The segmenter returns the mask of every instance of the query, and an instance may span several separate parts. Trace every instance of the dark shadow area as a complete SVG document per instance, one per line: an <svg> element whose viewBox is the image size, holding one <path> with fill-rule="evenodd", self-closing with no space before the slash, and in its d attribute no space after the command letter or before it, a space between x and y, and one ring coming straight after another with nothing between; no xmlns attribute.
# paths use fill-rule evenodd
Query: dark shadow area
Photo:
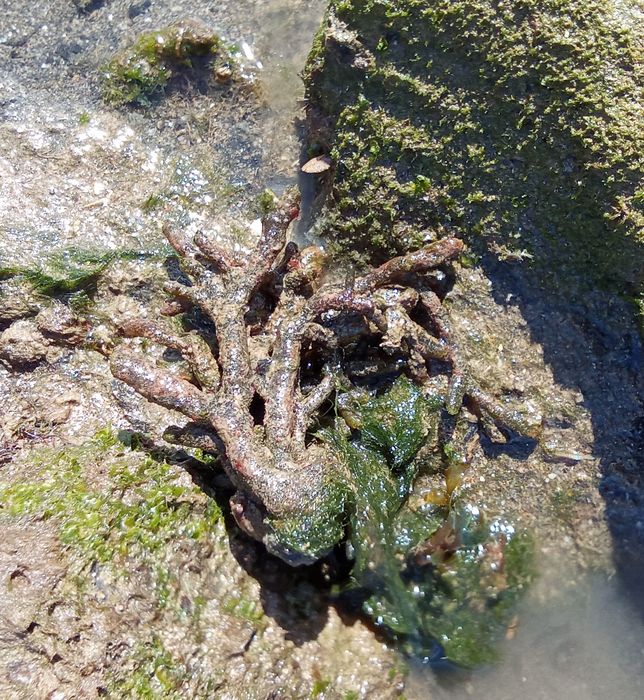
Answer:
<svg viewBox="0 0 644 700"><path fill-rule="evenodd" d="M493 442L489 437L484 434L481 435L480 443L486 458L491 459L497 458L502 454L506 454L511 458L517 460L526 460L538 446L538 441L529 438L525 438L514 433L507 435L508 438L506 443L501 443Z"/></svg>
<svg viewBox="0 0 644 700"><path fill-rule="evenodd" d="M640 613L644 615L644 450L644 431L642 359L642 342L637 329L633 307L610 292L597 290L587 291L575 301L567 301L563 295L543 290L535 274L520 265L500 263L490 256L484 256L482 263L486 274L492 282L493 296L498 304L518 306L529 327L531 338L542 346L546 364L551 367L556 381L563 386L579 390L583 396L583 404L590 414L594 439L593 455L600 459L601 479L599 489L605 504L605 517L614 543L614 560L621 584Z"/></svg>
<svg viewBox="0 0 644 700"><path fill-rule="evenodd" d="M251 539L239 530L228 509L226 513L226 522L231 552L241 567L261 585L260 597L263 609L266 615L274 619L282 629L286 630L286 638L297 646L316 639L328 621L329 594L331 565L325 560L306 567L291 567L280 559L268 553L263 545Z"/></svg>
<svg viewBox="0 0 644 700"><path fill-rule="evenodd" d="M79 16L88 15L101 8L106 4L106 0L73 0L73 4L77 9Z"/></svg>

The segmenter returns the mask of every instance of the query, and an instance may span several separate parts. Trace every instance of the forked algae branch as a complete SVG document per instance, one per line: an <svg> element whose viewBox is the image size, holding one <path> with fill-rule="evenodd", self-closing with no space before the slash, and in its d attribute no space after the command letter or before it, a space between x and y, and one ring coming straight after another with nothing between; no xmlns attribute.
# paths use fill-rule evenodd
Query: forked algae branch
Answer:
<svg viewBox="0 0 644 700"><path fill-rule="evenodd" d="M309 564L326 555L343 539L348 525L356 563L354 576L378 596L381 586L370 580L383 561L392 569L378 573L394 602L383 599L368 610L394 632L406 631L415 615L408 593L397 594L401 554L396 533L402 514L421 523L404 546L407 550L431 547L431 536L452 513L452 495L469 460L469 442L479 426L494 440L504 441L508 429L536 439L541 430L541 417L523 413L485 393L468 374L442 304L437 272L462 252L463 244L458 238L447 238L389 261L347 283L327 278L324 251L313 246L301 250L287 239L287 228L298 213L298 196L289 193L264 216L259 240L248 254L230 253L200 232L192 238L166 226L165 235L179 256L184 278L165 285L172 298L163 310L168 317L186 313L201 320L190 332L179 332L175 321L129 320L120 328L126 339L142 338L177 352L185 364L179 372L157 365L136 349L136 341L125 341L114 350L111 360L112 373L146 398L190 419L166 431L169 441L217 453L236 490L230 509L241 529L291 565ZM445 489L433 497L430 520L404 508L421 464L445 473ZM375 363L374 383L378 384L378 372L399 377L382 396L373 399L356 368L369 354ZM385 609L409 605L396 626ZM452 436L440 446L439 428ZM386 533L386 541L377 541L376 532ZM479 533L476 546L487 540Z"/></svg>

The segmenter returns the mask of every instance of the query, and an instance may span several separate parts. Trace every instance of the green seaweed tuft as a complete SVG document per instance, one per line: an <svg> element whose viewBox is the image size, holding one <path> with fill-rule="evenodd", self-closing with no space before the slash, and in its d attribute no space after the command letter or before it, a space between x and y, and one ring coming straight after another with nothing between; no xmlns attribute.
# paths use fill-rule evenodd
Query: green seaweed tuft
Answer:
<svg viewBox="0 0 644 700"><path fill-rule="evenodd" d="M124 652L117 670L113 670L108 678L107 697L128 700L182 700L187 697L210 698L217 698L217 691L221 684L221 677L215 678L204 669L197 668L187 660L168 649L159 635L154 634L144 643L138 643Z"/></svg>
<svg viewBox="0 0 644 700"><path fill-rule="evenodd" d="M456 506L453 498L438 506L409 507L407 499L421 465L417 455L421 447L431 447L442 408L439 401L424 397L413 383L401 376L388 392L351 407L357 431L349 436L339 430L327 430L321 435L331 444L348 467L352 489L348 497L350 518L348 539L353 560L352 581L344 595L358 596L366 613L410 653L435 659L444 658L469 668L493 661L496 657L496 643L509 622L516 602L532 578L533 545L529 537L501 519L489 520L475 507ZM454 460L451 442L442 449L446 479Z"/></svg>
<svg viewBox="0 0 644 700"><path fill-rule="evenodd" d="M112 262L120 260L139 260L166 257L170 249L158 251L150 251L120 250L104 252L78 249L74 248L60 251L55 253L41 262L38 267L26 268L11 266L0 268L0 278L21 277L30 282L36 292L45 296L59 296L81 292L92 293L99 277Z"/></svg>
<svg viewBox="0 0 644 700"><path fill-rule="evenodd" d="M293 561L302 561L311 562L330 551L343 538L344 530L343 513L345 508L346 486L338 481L325 484L325 497L315 510L303 510L295 516L269 520L271 534L267 536L266 543L269 550L290 553Z"/></svg>
<svg viewBox="0 0 644 700"><path fill-rule="evenodd" d="M208 67L215 58L228 64L232 61L220 43L219 37L196 23L180 22L165 28L141 34L132 45L117 55L102 68L103 85L102 90L103 99L108 103L117 106L136 104L140 106L148 106L154 98L162 94L176 75L184 72L196 79L195 71L199 67Z"/></svg>

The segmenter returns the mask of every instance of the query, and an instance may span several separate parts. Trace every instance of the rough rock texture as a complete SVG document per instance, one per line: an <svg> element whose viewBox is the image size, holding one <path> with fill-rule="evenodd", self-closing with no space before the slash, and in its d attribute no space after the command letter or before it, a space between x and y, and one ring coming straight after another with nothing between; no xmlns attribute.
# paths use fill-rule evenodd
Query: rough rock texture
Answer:
<svg viewBox="0 0 644 700"><path fill-rule="evenodd" d="M320 685L328 689L326 697L338 698L358 689L366 697L396 698L403 682L392 657L361 624L347 627L308 578L294 575L230 529L228 536L217 503L191 481L208 475L163 463L122 445L114 434L104 431L75 448L33 450L26 460L17 458L0 489L4 506L0 569L6 608L2 617L2 696L48 698L54 693L83 698L116 697L263 698L274 692L285 698L304 698Z"/></svg>
<svg viewBox="0 0 644 700"><path fill-rule="evenodd" d="M33 322L25 320L21 320L14 323L0 335L0 359L11 368L21 368L34 365L46 357L48 342Z"/></svg>
<svg viewBox="0 0 644 700"><path fill-rule="evenodd" d="M378 0L365 2L333 1L307 64L307 141L303 160L328 155L332 168L304 176L313 190L314 232L329 240L332 250L361 264L417 247L449 232L463 237L471 246L446 301L455 334L483 387L537 403L547 417L542 446L531 453L518 443L499 451L483 441L459 497L529 526L539 539L544 577L538 595L546 599L576 580L575 566L616 566L639 612L644 606L639 586L644 558L644 475L642 471L642 343L633 309L622 297L640 291L644 266L642 203L642 7L640 2L445 2ZM433 487L418 483L421 497Z"/></svg>
<svg viewBox="0 0 644 700"><path fill-rule="evenodd" d="M39 301L38 296L34 291L32 285L24 279L15 278L6 280L0 285L0 328L3 328L13 321L34 315L39 311Z"/></svg>
<svg viewBox="0 0 644 700"><path fill-rule="evenodd" d="M221 519L209 496L230 495L205 463L167 449L160 436L173 417L113 383L105 357L116 326L130 318L158 316L165 256L100 258L88 271L67 256L63 271L50 254L76 246L85 250L159 252L159 222L175 219L195 230L214 217L238 223L257 216L249 203L267 183L278 189L289 179L296 152L282 128L290 122L298 92L280 53L292 58L302 32L312 30L318 19L305 13L314 3L292 0L221 3L110 0L90 4L56 0L46 3L6 2L0 36L0 140L0 278L17 268L38 272L33 281L81 280L81 287L59 299L92 324L87 346L56 348L58 359L22 373L0 366L0 470L3 538L0 547L0 695L7 698L120 697L325 698L468 697L516 697L529 687L558 699L569 672L591 657L578 698L588 698L588 678L618 694L605 671L618 657L621 680L636 683L642 659L639 631L632 633L637 654L628 656L606 630L621 629L611 617L592 629L593 654L581 642L566 648L559 614L562 591L579 589L578 565L606 564L611 552L600 495L605 494L610 527L626 555L638 544L641 500L640 341L626 305L597 290L576 306L544 295L524 277L522 267L502 266L484 257L484 267L462 268L447 304L459 339L481 385L523 401L536 397L550 417L546 430L554 455L524 454L520 441L497 453L484 440L463 483L463 498L531 524L539 538L541 581L533 596L532 616L521 614L511 650L519 651L516 692L503 695L495 675L467 676L466 682L404 690L404 664L362 623L329 606L327 568L296 576ZM272 111L268 119L254 92L213 100L207 95L175 95L148 112L112 110L100 101L100 66L144 32L188 16L202 21L226 38L245 42L269 68L264 86ZM1 329L52 304L23 275L2 282ZM253 231L238 225L229 239L223 224L213 231L231 251L253 239ZM537 640L530 621L555 607L555 619ZM589 616L587 608L571 606L570 628ZM155 460L141 450L141 434L151 438ZM160 348L149 348L151 359L166 361ZM605 598L588 601L593 609L604 606Z"/></svg>
<svg viewBox="0 0 644 700"><path fill-rule="evenodd" d="M502 257L532 258L543 274L564 288L571 271L583 269L589 281L622 290L639 288L644 260L644 103L643 12L639 1L626 2L570 0L564 2L469 0L370 0L366 2L334 0L311 52L306 71L308 105L308 156L326 153L334 163L333 173L324 174L323 190L330 191L320 229L339 249L357 258L377 260L422 244L431 237L458 232L471 241L481 238Z"/></svg>
<svg viewBox="0 0 644 700"><path fill-rule="evenodd" d="M72 310L69 306L60 302L55 302L40 311L35 318L35 322L38 329L42 334L53 341L65 345L80 345L85 338L87 330L87 326Z"/></svg>
<svg viewBox="0 0 644 700"><path fill-rule="evenodd" d="M0 307L0 330L16 334L24 323L40 342L45 339L32 318L36 316L57 358L19 371L0 365L0 516L3 535L0 551L0 697L22 699L115 697L226 698L307 697L324 687L327 698L399 696L403 680L396 657L361 623L346 625L328 603L323 574L309 571L299 579L241 537L233 522L224 524L216 504L184 469L186 454L150 462L143 452L130 450L101 430L107 426L157 437L173 419L165 410L154 410L113 382L105 356L120 322L156 314L163 301L160 281L167 277L160 222L173 218L196 229L205 216L235 224L233 239L223 241L231 250L253 236L246 224L257 216L253 201L266 185L279 189L292 180L298 149L291 125L294 106L302 91L297 75L322 10L321 3L285 0L233 3L106 0L90 3L55 0L49 3L15 2L4 7L0 33ZM178 91L147 111L112 109L101 98L101 66L141 34L186 18L198 20L255 57L238 56L250 82L221 88L216 95ZM90 334L78 348L76 331L65 321L73 315L90 322Z"/></svg>

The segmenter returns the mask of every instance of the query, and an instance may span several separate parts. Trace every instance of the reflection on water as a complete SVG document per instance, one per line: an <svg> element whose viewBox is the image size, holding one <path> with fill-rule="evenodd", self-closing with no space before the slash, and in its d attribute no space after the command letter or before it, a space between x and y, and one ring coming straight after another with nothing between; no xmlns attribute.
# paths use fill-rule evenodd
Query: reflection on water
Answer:
<svg viewBox="0 0 644 700"><path fill-rule="evenodd" d="M261 62L262 93L272 112L264 127L264 139L269 151L275 155L267 187L280 191L285 187L294 184L297 171L300 146L293 119L301 113L300 107L304 94L304 88L300 75L311 47L313 36L319 27L326 4L326 0L271 0L264 5L259 5L254 21L256 32L252 49Z"/></svg>
<svg viewBox="0 0 644 700"><path fill-rule="evenodd" d="M571 591L556 595L547 601L526 600L520 612L518 629L514 639L505 643L502 660L497 667L475 672L432 670L419 664L413 664L405 696L410 700L458 700L469 698L480 700L558 700L562 698L569 700L638 700L644 697L644 632L640 613L624 596L615 579L609 580L598 574L591 574Z"/></svg>
<svg viewBox="0 0 644 700"><path fill-rule="evenodd" d="M293 115L296 102L302 98L304 90L299 74L303 67L312 43L312 39L320 24L323 12L326 4L325 0L310 0L304 3L291 0L272 0L261 10L257 23L259 35L257 49L262 58L266 72L264 78L266 93L270 104L276 109L283 109Z"/></svg>

